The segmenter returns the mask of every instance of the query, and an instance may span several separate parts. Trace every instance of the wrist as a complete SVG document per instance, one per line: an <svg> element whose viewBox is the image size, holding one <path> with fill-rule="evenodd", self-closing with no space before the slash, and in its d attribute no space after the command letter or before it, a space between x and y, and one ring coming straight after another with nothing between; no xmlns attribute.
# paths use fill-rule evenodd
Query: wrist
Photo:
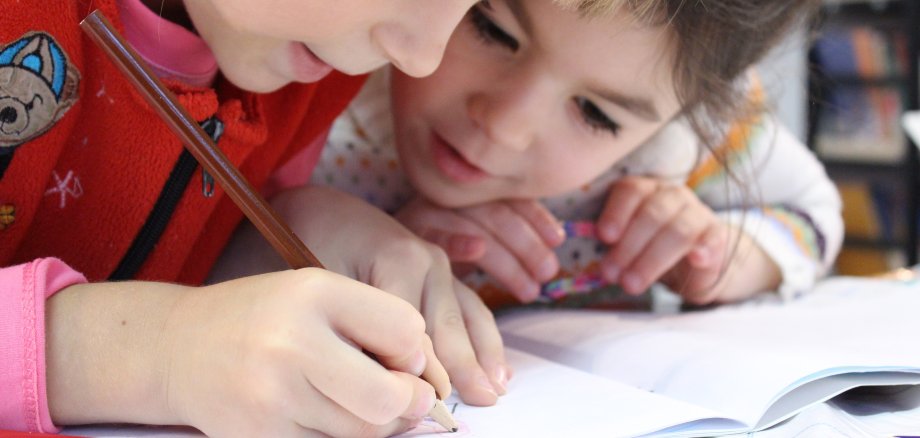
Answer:
<svg viewBox="0 0 920 438"><path fill-rule="evenodd" d="M726 273L726 281L720 286L723 292L721 298L717 301L726 302L740 301L762 292L777 290L782 280L782 275L777 265L752 237L743 230L731 226L733 233L737 233L739 239L737 244L730 248L730 260Z"/></svg>
<svg viewBox="0 0 920 438"><path fill-rule="evenodd" d="M170 411L166 390L169 358L164 347L171 342L163 335L170 314L187 288L169 284L133 282L76 285L63 290L48 300L46 317L47 333L46 353L49 408L54 422L59 425L119 422L149 424L181 424L179 418Z"/></svg>

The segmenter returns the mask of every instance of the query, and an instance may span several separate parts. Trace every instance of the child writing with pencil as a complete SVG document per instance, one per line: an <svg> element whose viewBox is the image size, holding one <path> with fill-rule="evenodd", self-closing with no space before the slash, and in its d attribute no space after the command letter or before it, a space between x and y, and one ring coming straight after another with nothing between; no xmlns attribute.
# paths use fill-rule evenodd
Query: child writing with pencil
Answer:
<svg viewBox="0 0 920 438"><path fill-rule="evenodd" d="M413 77L431 73L441 59L447 38L474 0L315 1L291 0L26 0L5 5L0 38L0 328L0 428L45 433L70 424L123 423L191 425L213 436L388 436L416 424L453 385L474 404L495 403L494 381L506 374L501 343L487 310L473 292L454 280L444 254L371 206L343 201L326 190L288 188L273 198L317 202L311 212L295 217L307 245L331 268L350 277L314 268L277 272L199 288L242 215L107 57L79 28L80 20L96 8L109 18L252 185L262 188L270 178L296 184L277 172L281 165L305 149L316 159L320 136L362 84L362 74L389 62Z"/></svg>
<svg viewBox="0 0 920 438"><path fill-rule="evenodd" d="M464 278L492 303L506 303L509 296L525 302L616 283L628 294L640 294L657 280L692 302L698 304L739 300L758 292L778 290L786 298L806 290L832 263L843 239L838 193L821 166L806 148L764 111L762 93L748 69L816 4L798 0L694 2L655 0L632 2L571 2L492 0L475 5L451 39L442 65L432 76L415 79L395 71L375 75L334 127L312 181L349 191L387 210L420 235L442 246L455 263L481 269Z"/></svg>

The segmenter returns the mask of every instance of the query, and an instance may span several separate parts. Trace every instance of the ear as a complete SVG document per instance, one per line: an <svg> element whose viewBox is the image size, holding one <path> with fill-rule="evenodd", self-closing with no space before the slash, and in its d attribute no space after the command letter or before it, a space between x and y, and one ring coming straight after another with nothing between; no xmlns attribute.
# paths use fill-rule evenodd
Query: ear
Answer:
<svg viewBox="0 0 920 438"><path fill-rule="evenodd" d="M65 79L59 99L58 108L54 117L52 123L57 122L70 108L78 100L79 94L79 84L81 76L79 72L72 64L68 63L67 65Z"/></svg>

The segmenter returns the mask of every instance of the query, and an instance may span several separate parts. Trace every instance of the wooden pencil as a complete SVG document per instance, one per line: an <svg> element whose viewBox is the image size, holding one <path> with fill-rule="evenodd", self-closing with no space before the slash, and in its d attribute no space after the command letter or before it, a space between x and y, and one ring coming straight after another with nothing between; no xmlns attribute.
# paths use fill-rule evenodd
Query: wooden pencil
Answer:
<svg viewBox="0 0 920 438"><path fill-rule="evenodd" d="M99 10L94 10L79 25L110 58L185 145L206 171L211 174L259 231L292 268L324 267L261 195L253 187L181 105L172 92L167 89L142 58L136 53ZM428 416L452 432L457 430L456 424L443 402L438 400Z"/></svg>
<svg viewBox="0 0 920 438"><path fill-rule="evenodd" d="M292 268L323 267L321 263L306 247L275 211L226 157L199 125L178 102L173 93L166 88L145 62L124 40L102 13L96 10L80 23L81 27L108 55L177 136L200 164L216 180L259 231Z"/></svg>
<svg viewBox="0 0 920 438"><path fill-rule="evenodd" d="M452 433L458 431L458 426L456 422L444 402L438 399L436 399L435 405L428 414L430 418Z"/></svg>

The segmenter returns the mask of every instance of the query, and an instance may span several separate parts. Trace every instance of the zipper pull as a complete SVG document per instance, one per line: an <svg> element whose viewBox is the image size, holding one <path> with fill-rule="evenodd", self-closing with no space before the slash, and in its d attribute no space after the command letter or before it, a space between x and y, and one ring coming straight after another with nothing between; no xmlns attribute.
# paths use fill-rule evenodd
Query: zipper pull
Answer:
<svg viewBox="0 0 920 438"><path fill-rule="evenodd" d="M219 120L216 116L213 116L201 123L201 127L209 136L216 145L223 134L225 126L223 122ZM202 169L202 193L205 198L209 198L213 196L216 184L214 178L206 170Z"/></svg>
<svg viewBox="0 0 920 438"><path fill-rule="evenodd" d="M205 198L209 198L213 196L214 192L215 184L215 180L206 170L202 170L202 193Z"/></svg>

